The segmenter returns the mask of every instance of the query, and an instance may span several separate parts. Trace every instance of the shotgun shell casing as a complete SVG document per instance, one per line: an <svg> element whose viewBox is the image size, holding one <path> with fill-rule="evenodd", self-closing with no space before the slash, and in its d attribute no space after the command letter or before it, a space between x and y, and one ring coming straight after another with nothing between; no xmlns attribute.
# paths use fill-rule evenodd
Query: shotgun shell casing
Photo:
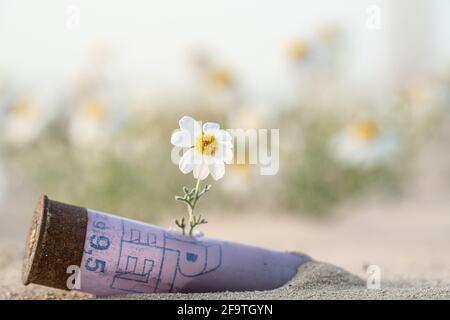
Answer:
<svg viewBox="0 0 450 320"><path fill-rule="evenodd" d="M299 266L311 260L309 256L270 250L242 244L207 238L193 238L155 226L93 210L57 202L43 196L40 200L33 217L26 247L23 268L23 281L25 285L32 283L68 290L77 290L98 295L108 295L130 293L177 292L199 292L267 290L279 287L291 279L296 273Z"/></svg>

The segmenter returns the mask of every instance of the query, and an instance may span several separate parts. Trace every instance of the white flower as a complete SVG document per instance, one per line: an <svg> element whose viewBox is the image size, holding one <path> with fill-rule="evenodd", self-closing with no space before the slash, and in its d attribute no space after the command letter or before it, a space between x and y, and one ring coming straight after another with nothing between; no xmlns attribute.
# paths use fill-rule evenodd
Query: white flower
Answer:
<svg viewBox="0 0 450 320"><path fill-rule="evenodd" d="M440 79L416 79L407 90L408 108L415 121L422 121L430 116L439 116L448 113L448 108L450 105L450 93L448 89L448 84L444 81Z"/></svg>
<svg viewBox="0 0 450 320"><path fill-rule="evenodd" d="M119 127L123 117L123 115L119 110L121 105L116 100L102 96L94 96L96 97L84 99L80 102L70 120L68 128L68 135L71 142L75 145L81 147L86 147L94 145L103 145L107 143L112 135Z"/></svg>
<svg viewBox="0 0 450 320"><path fill-rule="evenodd" d="M378 124L375 121L368 119L355 122L334 138L331 145L334 156L338 159L352 165L360 165L368 167L387 161L393 157L398 149L397 139L392 134L388 134L381 131Z"/></svg>
<svg viewBox="0 0 450 320"><path fill-rule="evenodd" d="M204 180L210 173L215 181L223 177L225 172L225 163L230 164L233 159L233 145L231 136L226 130L221 130L219 124L210 122L203 123L203 128L200 123L191 117L185 116L179 122L180 129L175 131L171 137L171 143L178 147L189 148L183 155L179 162L179 168L185 175L193 170L193 174L196 179Z"/></svg>
<svg viewBox="0 0 450 320"><path fill-rule="evenodd" d="M4 139L8 142L17 145L23 145L31 142L37 139L46 126L50 121L50 117L48 107L48 102L36 97L26 97L20 99L14 104L5 118Z"/></svg>

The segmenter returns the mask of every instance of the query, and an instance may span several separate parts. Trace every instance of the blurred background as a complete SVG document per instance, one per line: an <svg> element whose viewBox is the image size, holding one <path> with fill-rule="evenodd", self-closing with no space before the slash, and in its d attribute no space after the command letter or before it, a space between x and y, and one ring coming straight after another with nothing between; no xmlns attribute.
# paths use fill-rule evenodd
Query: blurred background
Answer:
<svg viewBox="0 0 450 320"><path fill-rule="evenodd" d="M39 194L48 194L51 198L168 227L185 212L185 207L174 200L184 184L193 187L193 175L183 175L170 159L170 136L184 114L200 120L219 122L223 128L280 128L280 172L274 176L260 176L258 164L227 165L225 178L213 184L211 192L201 200L197 209L211 222L203 228L207 235L287 250L302 250L317 258L339 264L362 275L366 264L376 263L391 275L436 275L448 269L450 260L443 253L450 243L449 195L450 189L450 2L446 0L391 0L299 1L176 0L123 2L75 0L46 0L35 2L0 0L0 243L22 243Z"/></svg>

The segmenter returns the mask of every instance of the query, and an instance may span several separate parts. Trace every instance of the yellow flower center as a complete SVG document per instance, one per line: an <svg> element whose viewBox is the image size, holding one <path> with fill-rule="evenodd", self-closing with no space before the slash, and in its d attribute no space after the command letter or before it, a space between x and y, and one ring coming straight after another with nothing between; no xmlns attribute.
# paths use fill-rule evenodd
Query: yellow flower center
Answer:
<svg viewBox="0 0 450 320"><path fill-rule="evenodd" d="M216 152L217 145L215 136L207 133L203 133L205 134L200 135L196 138L195 147L194 145L195 150L202 154L202 155L209 156L214 156Z"/></svg>
<svg viewBox="0 0 450 320"><path fill-rule="evenodd" d="M337 25L333 23L329 23L322 26L319 30L319 36L322 41L328 44L332 44L333 43L338 39L340 30L338 26Z"/></svg>
<svg viewBox="0 0 450 320"><path fill-rule="evenodd" d="M229 71L227 69L223 68L217 68L209 71L208 77L211 84L218 87L227 88L231 87L233 84L233 78Z"/></svg>
<svg viewBox="0 0 450 320"><path fill-rule="evenodd" d="M100 121L104 119L105 119L107 111L106 112L106 107L101 103L97 101L92 101L86 105L84 110L89 118L94 120L96 121Z"/></svg>
<svg viewBox="0 0 450 320"><path fill-rule="evenodd" d="M308 52L308 49L306 43L299 41L295 41L297 42L292 43L290 47L288 52L291 59L296 61L301 60L305 58Z"/></svg>
<svg viewBox="0 0 450 320"><path fill-rule="evenodd" d="M360 139L366 142L372 141L379 133L379 127L377 123L375 121L371 120L364 120L356 122L352 126L352 130L355 135Z"/></svg>
<svg viewBox="0 0 450 320"><path fill-rule="evenodd" d="M21 101L14 107L13 112L14 115L20 118L35 119L38 113L36 108L32 101L26 99Z"/></svg>

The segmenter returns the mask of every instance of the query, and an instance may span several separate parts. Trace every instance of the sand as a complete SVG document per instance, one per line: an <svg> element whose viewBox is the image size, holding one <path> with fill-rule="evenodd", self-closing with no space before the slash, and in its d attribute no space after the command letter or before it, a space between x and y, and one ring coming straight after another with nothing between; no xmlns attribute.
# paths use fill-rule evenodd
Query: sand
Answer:
<svg viewBox="0 0 450 320"><path fill-rule="evenodd" d="M416 281L388 281L379 289L367 289L365 280L337 266L321 262L313 261L305 264L300 267L296 276L281 288L268 291L226 292L195 294L140 294L106 297L101 298L106 299L161 300L168 299L308 299L450 299L450 286L448 282ZM20 273L21 261L18 248L10 245L8 249L3 249L0 260L0 267L2 271L0 277L0 299L96 299L92 295L76 292L68 292L35 285L24 286L20 284Z"/></svg>
<svg viewBox="0 0 450 320"><path fill-rule="evenodd" d="M448 210L450 203L447 193L427 193L422 191L391 202L385 199L373 199L363 203L340 208L332 219L321 220L295 217L284 213L269 213L264 211L239 213L223 212L208 212L209 223L203 230L209 236L280 250L303 252L317 260L300 266L297 274L289 283L275 290L259 292L228 292L201 294L156 294L116 296L111 299L450 299L450 218ZM20 281L21 259L25 242L25 238L35 198L28 203L22 201L24 208L13 210L14 216L0 216L0 299L94 299L91 295L51 289L35 285L23 286ZM381 271L381 289L366 289L367 265L378 265Z"/></svg>
<svg viewBox="0 0 450 320"><path fill-rule="evenodd" d="M441 152L423 152L425 156L415 181L411 181L411 190L396 199L374 198L359 204L351 204L337 209L332 218L321 220L295 216L280 212L265 212L261 209L250 212L208 212L209 224L202 229L208 236L280 250L303 252L317 260L300 266L296 276L283 287L270 291L233 293L229 292L202 294L157 294L117 296L112 299L450 299L450 205L448 175L450 168L439 170L435 160L444 159ZM12 194L9 201L0 213L0 299L94 299L91 295L51 289L35 285L23 286L20 279L22 255L27 231L36 200L36 195L28 195L21 189ZM381 289L366 289L367 269L368 265L377 265L381 272ZM169 219L161 225L169 226L173 223Z"/></svg>
<svg viewBox="0 0 450 320"><path fill-rule="evenodd" d="M300 267L298 273L292 280L282 287L274 290L266 291L236 292L227 292L196 294L153 294L125 296L111 297L111 299L202 299L307 299L321 296L320 292L330 290L353 290L364 289L365 283L363 280L338 267L329 264L318 262L308 262Z"/></svg>

